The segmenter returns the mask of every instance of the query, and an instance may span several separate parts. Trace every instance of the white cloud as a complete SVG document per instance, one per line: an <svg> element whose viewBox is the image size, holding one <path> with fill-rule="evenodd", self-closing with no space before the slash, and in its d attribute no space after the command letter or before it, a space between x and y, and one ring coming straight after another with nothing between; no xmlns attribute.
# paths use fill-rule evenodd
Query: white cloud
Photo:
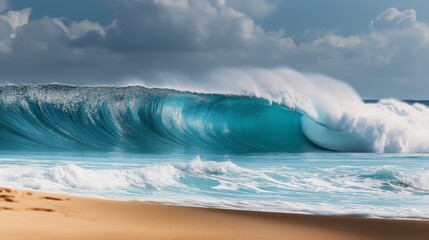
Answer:
<svg viewBox="0 0 429 240"><path fill-rule="evenodd" d="M26 8L20 11L9 11L5 14L4 15L0 15L0 19L2 19L8 22L12 28L13 30L13 32L11 36L12 38L16 35L15 34L16 29L28 23L30 14L31 14L32 9L30 8Z"/></svg>
<svg viewBox="0 0 429 240"><path fill-rule="evenodd" d="M390 8L380 14L376 19L371 22L371 31L367 34L360 35L361 41L365 42L364 49L361 49L362 52L366 52L366 56L373 56L374 59L378 57L381 63L386 65L396 61L409 61L420 66L421 62L414 62L414 59L408 59L412 56L416 59L425 54L429 53L429 25L425 23L418 21L416 11L413 9L404 10L402 12L395 8ZM384 55L386 58L379 58Z"/></svg>
<svg viewBox="0 0 429 240"><path fill-rule="evenodd" d="M63 29L67 36L71 39L76 39L80 38L84 36L88 33L91 32L95 32L99 34L100 36L105 37L106 33L106 31L104 27L99 24L95 22L92 22L88 20L84 20L77 22L73 22L68 26L67 26L59 19L54 19L54 22L62 29Z"/></svg>
<svg viewBox="0 0 429 240"><path fill-rule="evenodd" d="M361 44L361 40L359 36L341 37L343 36L333 35L328 35L313 41L313 44L317 46L325 44L327 44L330 46L338 48L343 48L352 49L357 47Z"/></svg>
<svg viewBox="0 0 429 240"><path fill-rule="evenodd" d="M389 29L397 29L414 27L417 23L417 12L413 9L408 9L402 12L395 8L390 8L378 15L376 19L371 22L371 26L373 30L381 31Z"/></svg>
<svg viewBox="0 0 429 240"><path fill-rule="evenodd" d="M112 31L112 46L119 51L158 50L171 50L188 51L192 50L205 51L220 49L227 49L266 45L274 45L273 41L282 42L283 35L279 34L273 39L274 34L266 32L261 26L257 25L249 15L236 9L229 5L229 1L192 0L186 1L154 0L132 1L112 1L118 11L118 27ZM289 39L285 41L293 41Z"/></svg>
<svg viewBox="0 0 429 240"><path fill-rule="evenodd" d="M50 81L74 83L82 83L86 80L103 83L111 83L128 77L139 78L162 72L174 72L196 74L213 68L243 66L274 67L288 65L302 71L320 72L347 81L364 93L373 96L380 94L393 95L413 92L414 96L427 96L425 89L429 89L429 24L419 21L416 10L401 11L391 8L375 16L368 31L353 35L327 34L311 41L298 45L282 31L268 31L256 23L248 11L235 7L226 0L185 0L181 1L165 0L130 0L126 1L110 0L117 19L107 26L88 20L78 21L49 18L33 19L29 22L30 8L19 11L10 11L0 17L0 64L1 80L22 81ZM31 70L20 71L24 67Z"/></svg>
<svg viewBox="0 0 429 240"><path fill-rule="evenodd" d="M350 36L332 35L327 35L308 43L301 44L296 51L296 55L300 60L301 66L308 70L322 72L348 81L366 95L405 96L412 93L414 97L427 98L427 94L422 89L429 88L429 73L427 69L429 62L429 24L419 21L416 11L412 9L401 11L395 8L390 8L378 15L370 24L370 28L368 32Z"/></svg>
<svg viewBox="0 0 429 240"><path fill-rule="evenodd" d="M20 27L28 23L29 19L29 16L31 12L31 8L27 8L20 11L10 11L3 15L0 15L0 53L8 53L11 51L10 46L11 43L16 34L16 30ZM8 7L8 2L0 0L0 12Z"/></svg>
<svg viewBox="0 0 429 240"><path fill-rule="evenodd" d="M260 18L262 18L268 15L274 11L276 6L275 2L271 0L250 0L252 1L246 0L224 0L226 5L227 5L239 11L241 11L253 17Z"/></svg>
<svg viewBox="0 0 429 240"><path fill-rule="evenodd" d="M369 32L350 36L328 35L315 40L309 44L303 44L299 47L304 50L310 48L314 51L330 52L336 55L346 49L347 51L354 50L352 57L356 64L371 65L388 65L403 58L405 60L405 55L422 56L429 51L429 25L418 21L416 10L410 9L401 12L395 8L390 8L378 15L371 23ZM407 59L412 62L414 59Z"/></svg>
<svg viewBox="0 0 429 240"><path fill-rule="evenodd" d="M155 5L156 4L159 4L165 7L169 7L179 9L189 9L189 4L188 0L154 0Z"/></svg>

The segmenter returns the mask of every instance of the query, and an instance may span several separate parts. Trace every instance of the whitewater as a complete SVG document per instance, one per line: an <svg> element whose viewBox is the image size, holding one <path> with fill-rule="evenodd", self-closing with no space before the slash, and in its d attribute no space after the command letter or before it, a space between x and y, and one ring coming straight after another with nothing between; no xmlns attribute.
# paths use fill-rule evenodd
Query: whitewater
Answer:
<svg viewBox="0 0 429 240"><path fill-rule="evenodd" d="M70 193L118 199L133 199L195 206L313 214L363 216L368 217L429 219L429 101L403 101L392 99L365 101L347 84L325 76L298 72L287 68L269 69L245 68L217 70L195 79L177 75L159 76L155 85L145 81L134 82L125 86L75 86L58 84L16 85L0 86L0 185L4 186Z"/></svg>

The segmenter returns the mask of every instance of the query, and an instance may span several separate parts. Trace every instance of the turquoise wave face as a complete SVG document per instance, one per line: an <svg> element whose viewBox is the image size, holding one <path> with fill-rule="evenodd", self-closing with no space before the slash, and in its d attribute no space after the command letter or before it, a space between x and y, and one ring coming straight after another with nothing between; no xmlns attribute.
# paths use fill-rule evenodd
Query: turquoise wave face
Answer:
<svg viewBox="0 0 429 240"><path fill-rule="evenodd" d="M250 97L191 93L140 87L82 87L55 85L37 85L32 86L0 86L0 150L82 151L89 150L135 152L153 153L160 152L188 152L244 153L261 152L304 152L322 150L310 142L303 133L301 123L302 113L276 104L270 104L267 100Z"/></svg>

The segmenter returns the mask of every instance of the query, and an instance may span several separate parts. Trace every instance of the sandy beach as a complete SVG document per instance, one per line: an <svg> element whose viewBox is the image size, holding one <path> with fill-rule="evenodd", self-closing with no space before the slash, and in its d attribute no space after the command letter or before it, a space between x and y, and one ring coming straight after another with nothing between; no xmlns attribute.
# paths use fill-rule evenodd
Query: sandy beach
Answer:
<svg viewBox="0 0 429 240"><path fill-rule="evenodd" d="M46 193L1 188L0 195L0 227L1 239L406 239L429 239L429 222L425 221L368 219L347 217L335 217L269 213L212 209L172 206L132 201L115 201Z"/></svg>

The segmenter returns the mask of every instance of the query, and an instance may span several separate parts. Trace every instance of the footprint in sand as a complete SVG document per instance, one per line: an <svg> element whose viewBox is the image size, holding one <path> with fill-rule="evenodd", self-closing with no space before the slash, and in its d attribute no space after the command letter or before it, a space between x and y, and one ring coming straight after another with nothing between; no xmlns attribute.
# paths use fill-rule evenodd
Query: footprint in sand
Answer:
<svg viewBox="0 0 429 240"><path fill-rule="evenodd" d="M14 199L15 197L14 195L2 194L0 196L0 201L7 202L18 202Z"/></svg>
<svg viewBox="0 0 429 240"><path fill-rule="evenodd" d="M45 197L40 197L43 199L55 201L60 201L69 200L67 199L63 199L54 197L44 196Z"/></svg>
<svg viewBox="0 0 429 240"><path fill-rule="evenodd" d="M31 208L27 210L37 211L50 212L55 212L55 210L47 208Z"/></svg>
<svg viewBox="0 0 429 240"><path fill-rule="evenodd" d="M0 207L0 210L10 210L8 211L13 210L15 210L13 208L9 207Z"/></svg>
<svg viewBox="0 0 429 240"><path fill-rule="evenodd" d="M0 188L0 193L6 192L7 193L16 193L16 191L8 188Z"/></svg>

